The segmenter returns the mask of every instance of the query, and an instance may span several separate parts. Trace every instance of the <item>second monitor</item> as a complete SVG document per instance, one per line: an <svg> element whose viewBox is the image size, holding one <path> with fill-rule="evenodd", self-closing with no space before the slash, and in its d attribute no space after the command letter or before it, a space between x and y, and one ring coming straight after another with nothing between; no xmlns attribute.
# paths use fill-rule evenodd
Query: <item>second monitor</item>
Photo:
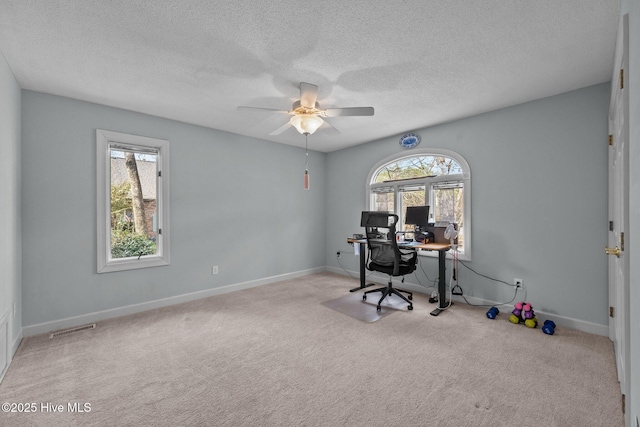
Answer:
<svg viewBox="0 0 640 427"><path fill-rule="evenodd" d="M434 242L434 234L430 231L426 230L429 224L429 205L424 206L408 206L406 209L404 221L406 225L413 225L414 227L413 231L414 235L414 239L418 242Z"/></svg>
<svg viewBox="0 0 640 427"><path fill-rule="evenodd" d="M405 224L410 225L425 226L429 224L429 208L428 204L427 206L407 206L405 214Z"/></svg>

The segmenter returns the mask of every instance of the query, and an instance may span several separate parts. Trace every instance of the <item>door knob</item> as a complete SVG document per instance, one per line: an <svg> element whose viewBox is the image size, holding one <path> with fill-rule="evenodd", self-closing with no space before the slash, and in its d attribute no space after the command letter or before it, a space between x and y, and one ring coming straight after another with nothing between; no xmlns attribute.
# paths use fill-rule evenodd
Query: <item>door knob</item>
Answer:
<svg viewBox="0 0 640 427"><path fill-rule="evenodd" d="M617 246L615 248L607 247L605 249L605 253L609 255L614 255L619 258L621 251Z"/></svg>

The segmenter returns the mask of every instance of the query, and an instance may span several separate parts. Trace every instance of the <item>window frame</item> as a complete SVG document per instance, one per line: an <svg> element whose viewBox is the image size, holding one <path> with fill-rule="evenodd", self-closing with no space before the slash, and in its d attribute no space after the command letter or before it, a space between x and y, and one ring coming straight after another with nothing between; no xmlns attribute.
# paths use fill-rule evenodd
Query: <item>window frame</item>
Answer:
<svg viewBox="0 0 640 427"><path fill-rule="evenodd" d="M412 186L425 185L425 199L429 206L433 204L433 190L434 185L450 182L459 182L463 184L463 199L464 205L463 209L464 227L464 251L459 251L459 259L471 261L472 246L471 237L471 170L467 161L459 154L451 150L427 147L418 149L412 149L410 153L396 153L386 157L376 163L369 172L366 183L366 210L371 210L375 208L373 204L374 193L373 189L383 187L394 187L394 213L400 217L400 222L404 222L404 213L396 211L401 205L401 191L397 191L406 186ZM461 174L438 175L438 176L389 181L381 183L374 183L373 180L381 168L390 163L404 159L423 156L443 156L451 158L457 162L462 170ZM438 256L432 251L418 251L421 256ZM430 210L430 218L433 218L433 210Z"/></svg>
<svg viewBox="0 0 640 427"><path fill-rule="evenodd" d="M169 215L170 211L169 172L169 141L160 139L96 129L96 157L97 189L96 193L97 207L97 273L102 273L170 265L170 226ZM122 146L135 150L153 149L158 151L157 157L156 192L157 220L156 254L138 257L116 258L111 258L111 152L111 144Z"/></svg>

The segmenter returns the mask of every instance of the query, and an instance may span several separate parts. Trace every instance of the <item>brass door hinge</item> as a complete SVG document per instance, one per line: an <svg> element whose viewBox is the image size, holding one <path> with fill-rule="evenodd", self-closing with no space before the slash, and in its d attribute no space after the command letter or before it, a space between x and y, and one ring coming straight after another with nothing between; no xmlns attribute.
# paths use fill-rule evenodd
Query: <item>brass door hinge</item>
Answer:
<svg viewBox="0 0 640 427"><path fill-rule="evenodd" d="M608 138L608 145L611 146L613 145L613 135L609 135Z"/></svg>
<svg viewBox="0 0 640 427"><path fill-rule="evenodd" d="M620 235L620 247L621 251L624 251L625 241L625 237L624 232L621 232Z"/></svg>
<svg viewBox="0 0 640 427"><path fill-rule="evenodd" d="M609 315L612 319L614 316L614 307L610 306L609 309Z"/></svg>

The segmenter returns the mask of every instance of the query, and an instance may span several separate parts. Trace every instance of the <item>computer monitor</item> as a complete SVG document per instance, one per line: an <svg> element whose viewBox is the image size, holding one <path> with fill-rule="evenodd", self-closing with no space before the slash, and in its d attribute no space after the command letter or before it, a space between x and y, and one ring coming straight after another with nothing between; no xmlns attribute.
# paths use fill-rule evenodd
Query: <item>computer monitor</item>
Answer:
<svg viewBox="0 0 640 427"><path fill-rule="evenodd" d="M422 226L426 226L429 222L428 220L429 214L429 205L425 206L410 206L406 208L405 217L405 224Z"/></svg>

